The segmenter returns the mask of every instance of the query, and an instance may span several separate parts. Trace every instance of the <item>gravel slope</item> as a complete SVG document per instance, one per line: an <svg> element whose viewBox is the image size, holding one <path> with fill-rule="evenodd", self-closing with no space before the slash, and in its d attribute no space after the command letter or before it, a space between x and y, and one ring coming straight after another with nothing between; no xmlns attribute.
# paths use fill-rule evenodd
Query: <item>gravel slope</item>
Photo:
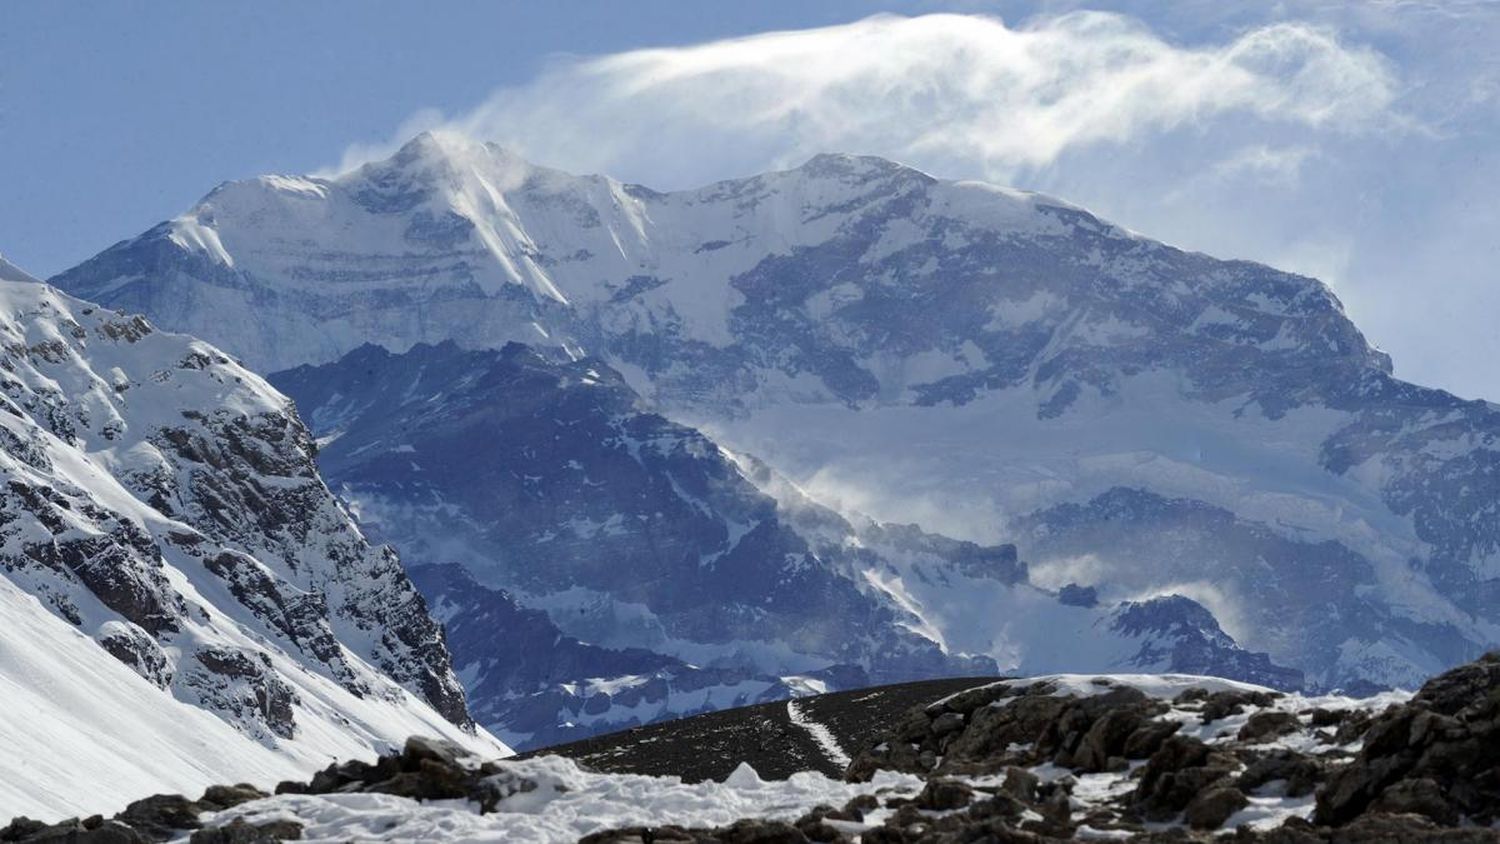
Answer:
<svg viewBox="0 0 1500 844"><path fill-rule="evenodd" d="M686 783L725 779L741 762L748 762L765 779L783 779L800 770L816 770L833 777L841 777L845 766L837 763L809 730L791 719L787 700L709 713L689 718L648 725L572 743L531 751L520 758L548 755L566 756L600 772L680 776ZM998 678L945 678L828 694L798 699L795 704L805 720L824 726L846 755L853 756L875 744L910 708Z"/></svg>

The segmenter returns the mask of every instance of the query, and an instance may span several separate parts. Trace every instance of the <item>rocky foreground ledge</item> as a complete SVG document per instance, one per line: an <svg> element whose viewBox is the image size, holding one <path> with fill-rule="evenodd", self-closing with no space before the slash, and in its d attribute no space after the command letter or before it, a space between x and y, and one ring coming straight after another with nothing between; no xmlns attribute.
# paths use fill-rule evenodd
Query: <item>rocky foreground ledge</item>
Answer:
<svg viewBox="0 0 1500 844"><path fill-rule="evenodd" d="M857 749L841 781L810 772L768 784L747 767L720 783L685 784L674 778L608 772L607 760L590 760L595 772L557 756L518 761L482 761L438 740L412 739L400 754L328 767L305 783L283 782L272 797L248 786L218 786L194 800L174 795L150 796L117 815L46 824L19 818L0 830L0 841L243 844L283 840L584 840L590 842L1034 842L1091 838L1149 841L1355 842L1500 841L1500 653L1436 676L1414 695L1395 693L1364 699L1287 695L1228 681L1178 676L1062 676L986 683L913 708L877 741Z"/></svg>
<svg viewBox="0 0 1500 844"><path fill-rule="evenodd" d="M1059 677L1000 682L968 690L913 710L881 743L857 755L845 774L852 781L868 781L879 770L919 774L927 783L914 799L859 798L842 808L818 807L792 824L770 825L753 821L711 830L618 829L590 837L591 842L707 841L1018 842L1088 838L1145 841L1369 842L1500 841L1500 652L1432 678L1415 696L1392 694L1366 699L1288 695L1235 683L1183 677Z"/></svg>

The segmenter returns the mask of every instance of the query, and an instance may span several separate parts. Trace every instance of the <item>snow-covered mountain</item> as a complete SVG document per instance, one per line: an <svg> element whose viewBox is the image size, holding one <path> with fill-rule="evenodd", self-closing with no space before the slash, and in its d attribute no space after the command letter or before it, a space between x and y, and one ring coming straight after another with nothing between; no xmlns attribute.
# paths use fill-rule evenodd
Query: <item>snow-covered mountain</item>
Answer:
<svg viewBox="0 0 1500 844"><path fill-rule="evenodd" d="M284 397L206 342L155 330L147 321L78 301L0 263L0 682L0 746L8 763L0 790L0 813L57 816L120 805L151 790L189 790L229 779L268 784L321 767L332 759L375 755L416 734L440 735L491 755L506 748L472 723L442 633L391 551L370 545L316 473L311 437Z"/></svg>
<svg viewBox="0 0 1500 844"><path fill-rule="evenodd" d="M927 677L1044 671L1061 667L1202 670L1284 686L1300 686L1301 676L1237 648L1202 607L1180 596L1112 607L1092 597L1056 594L1033 587L1013 546L980 546L903 526L851 521L820 505L750 456L730 454L702 433L654 414L618 373L596 358L572 360L515 343L496 350L464 350L447 341L396 353L364 345L334 364L305 366L270 376L272 383L294 400L321 441L320 468L367 528L398 547L451 636L455 660L482 723L522 749L677 715L797 694Z"/></svg>
<svg viewBox="0 0 1500 844"><path fill-rule="evenodd" d="M794 169L672 194L533 166L495 147L424 134L391 158L335 178L269 177L220 186L192 210L53 279L63 288L207 337L264 371L334 360L368 342L401 352L422 341L492 349L516 340L594 355L618 370L669 419L694 426L732 452L753 454L823 502L986 545L1013 540L1038 586L1091 592L1105 604L1182 593L1208 608L1235 641L1304 671L1315 687L1411 683L1500 643L1499 409L1393 379L1388 358L1366 342L1322 283L1257 265L1184 252L1130 233L1057 200L970 182L947 182L882 159L826 154ZM989 653L1002 665L1029 661L1032 653Z"/></svg>

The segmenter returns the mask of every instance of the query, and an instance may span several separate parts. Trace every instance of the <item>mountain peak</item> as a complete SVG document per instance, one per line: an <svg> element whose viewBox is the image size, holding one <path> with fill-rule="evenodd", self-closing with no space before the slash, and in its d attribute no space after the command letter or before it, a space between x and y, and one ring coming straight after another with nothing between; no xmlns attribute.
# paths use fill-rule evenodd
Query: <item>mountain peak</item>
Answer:
<svg viewBox="0 0 1500 844"><path fill-rule="evenodd" d="M473 175L493 179L498 175L507 189L524 180L534 171L541 169L507 147L496 143L477 140L465 134L449 130L434 130L421 132L386 159L371 162L337 177L341 181L348 182L371 178L381 178L383 174L397 172L412 174L440 174L449 180L460 179Z"/></svg>
<svg viewBox="0 0 1500 844"><path fill-rule="evenodd" d="M910 175L928 182L938 182L936 178L920 170L892 160L874 155L831 152L818 153L792 171L808 177L837 178L885 176L900 174Z"/></svg>
<svg viewBox="0 0 1500 844"><path fill-rule="evenodd" d="M420 133L407 142L385 161L400 165L408 165L419 162L449 161L465 157L505 154L504 148L496 144L482 142L462 133L448 130L428 130ZM384 162L376 161L377 165Z"/></svg>
<svg viewBox="0 0 1500 844"><path fill-rule="evenodd" d="M754 454L798 482L816 478L856 491L860 511L974 541L998 541L995 525L1032 525L1028 544L1058 560L1098 559L1108 576L1083 578L1094 562L1056 573L1111 600L1177 590L1211 610L1226 632L1305 671L1313 684L1357 676L1395 683L1429 673L1452 648L1433 632L1418 649L1392 645L1379 619L1421 588L1422 622L1445 619L1444 637L1478 647L1498 605L1500 538L1485 529L1494 457L1456 436L1500 428L1487 409L1400 382L1320 282L1245 261L1223 261L1132 235L1074 206L982 183L945 181L875 156L820 154L798 168L661 194L533 166L500 148L435 132L415 139L394 157L331 180L271 181L254 205L215 200L191 225L117 246L53 280L63 289L114 307L147 312L166 328L201 335L267 372L336 360L367 341L397 352L447 339L474 351L522 342L605 363L670 418L710 421L729 448ZM1132 537L1090 532L1121 510L1136 533L1165 542L1192 535L1202 546L1162 561ZM1336 611L1298 609L1304 639L1254 639L1286 624L1286 606L1330 592ZM1273 594L1255 586L1258 559L1276 567L1285 590Z"/></svg>

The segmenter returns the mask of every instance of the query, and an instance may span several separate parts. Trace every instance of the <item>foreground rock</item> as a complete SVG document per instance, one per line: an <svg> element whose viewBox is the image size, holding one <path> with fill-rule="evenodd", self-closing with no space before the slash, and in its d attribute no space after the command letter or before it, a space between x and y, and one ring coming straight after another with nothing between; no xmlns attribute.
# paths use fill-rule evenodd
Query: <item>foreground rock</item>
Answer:
<svg viewBox="0 0 1500 844"><path fill-rule="evenodd" d="M1370 810L1417 814L1448 827L1466 821L1490 827L1500 820L1500 653L1493 653L1430 680L1407 705L1390 708L1376 718L1365 733L1363 747L1353 762L1337 771L1318 796L1316 818L1321 823L1340 825Z"/></svg>
<svg viewBox="0 0 1500 844"><path fill-rule="evenodd" d="M77 842L81 844L130 844L165 841L188 836L191 844L242 844L301 839L302 825L284 820L252 825L237 818L224 825L205 828L202 816L271 796L249 785L212 786L196 801L180 795L155 795L135 802L109 820L97 816L82 820L70 819L52 825L19 817L0 830L0 842ZM505 795L503 785L493 778L502 771L495 763L481 763L464 748L439 739L410 738L401 753L382 757L375 764L353 761L327 767L306 783L286 781L277 786L276 793L318 794L365 792L391 794L418 800L469 799L487 812Z"/></svg>
<svg viewBox="0 0 1500 844"><path fill-rule="evenodd" d="M686 782L723 781L745 762L766 779L784 779L799 771L817 771L831 777L842 777L846 763L829 758L824 748L804 729L791 721L786 700L709 713L685 719L651 724L603 736L521 754L518 759L550 754L568 757L593 770L609 773L625 773L680 777ZM811 719L824 726L842 748L870 747L901 720L907 708L992 681L997 678L945 678L823 694L799 699L798 707Z"/></svg>
<svg viewBox="0 0 1500 844"><path fill-rule="evenodd" d="M526 829L522 815L549 804L593 820L541 838L597 842L1038 842L1102 837L1147 842L1467 842L1500 841L1500 653L1430 679L1416 694L1389 693L1371 698L1304 697L1211 678L1166 675L1064 676L1002 681L971 687L912 708L857 750L842 782L802 772L819 790L750 804L738 797L771 787L745 765L720 782L685 784L676 779L584 772L560 757L485 763L446 742L413 738L397 756L330 766L305 783L282 782L274 799L246 786L216 787L195 801L164 794L139 801L112 819L92 818L48 826L18 818L0 832L0 841L140 842L187 839L197 844L325 838L327 831L303 830L339 800L298 804L301 795L379 795L390 817L418 814L417 800L472 820L490 815L483 827L436 827L445 833L487 840ZM633 811L607 815L622 824L658 819L660 824L593 831L600 826L588 803L573 800L603 790L626 794ZM840 709L799 708L799 724L825 728ZM686 825L678 808L692 789L707 808L684 817L714 824ZM639 736L639 743L678 759L671 735ZM640 807L643 785L676 788L669 800ZM549 765L568 766L572 779L547 773ZM679 737L695 747L703 734L685 730Z"/></svg>
<svg viewBox="0 0 1500 844"><path fill-rule="evenodd" d="M1363 700L1337 697L1310 698L1201 678L1062 677L1000 682L967 690L911 711L883 738L857 755L845 776L863 782L880 770L905 771L927 777L928 787L916 796L817 809L790 825L749 820L716 829L642 828L607 831L591 837L594 842L694 841L867 842L1049 841L1104 837L1149 841L1223 840L1301 844L1305 842L1500 842L1500 655L1494 654L1434 678L1409 700L1396 693Z"/></svg>
<svg viewBox="0 0 1500 844"><path fill-rule="evenodd" d="M138 800L110 819L94 816L84 819L71 819L51 824L20 817L0 830L0 842L76 842L80 844L142 844L179 837L186 831L194 831L191 836L192 844L257 844L264 841L295 840L301 837L301 826L286 821L266 828L243 826L232 831L201 831L199 817L203 813L218 812L269 795L249 785L241 784L229 786L210 786L196 802L181 795L157 795Z"/></svg>

